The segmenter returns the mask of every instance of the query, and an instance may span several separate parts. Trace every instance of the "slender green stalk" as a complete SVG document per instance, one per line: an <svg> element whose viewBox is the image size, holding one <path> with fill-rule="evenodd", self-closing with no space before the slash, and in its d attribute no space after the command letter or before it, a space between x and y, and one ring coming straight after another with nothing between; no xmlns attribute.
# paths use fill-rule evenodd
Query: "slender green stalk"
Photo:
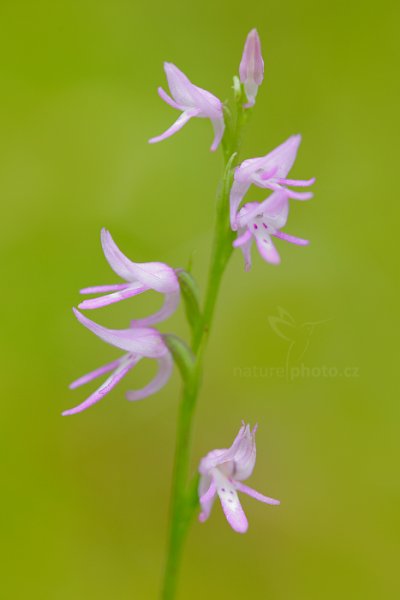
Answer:
<svg viewBox="0 0 400 600"><path fill-rule="evenodd" d="M212 253L209 270L208 281L201 321L194 335L192 349L194 357L194 365L185 378L181 401L179 409L172 491L170 526L167 561L161 598L165 600L174 600L176 593L179 566L182 554L184 540L191 520L198 505L198 477L193 478L191 484L188 484L193 417L202 377L203 359L211 327L222 278L232 252L233 234L229 225L229 198L233 175L233 169L236 164L244 112L241 107L241 97L237 103L237 110L234 121L230 116L227 120L227 134L224 140L223 150L225 159L225 170L218 199L215 229Z"/></svg>

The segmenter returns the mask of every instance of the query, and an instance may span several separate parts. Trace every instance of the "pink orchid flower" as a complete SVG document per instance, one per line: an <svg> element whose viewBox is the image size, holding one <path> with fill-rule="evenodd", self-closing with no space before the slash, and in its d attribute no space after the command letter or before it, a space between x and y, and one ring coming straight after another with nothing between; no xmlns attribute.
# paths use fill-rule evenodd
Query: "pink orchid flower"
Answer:
<svg viewBox="0 0 400 600"><path fill-rule="evenodd" d="M241 483L251 475L255 464L256 456L255 436L257 425L250 432L250 426L243 424L230 449L214 449L201 460L199 470L201 477L199 487L199 497L202 510L199 519L202 523L209 517L216 495L219 496L225 516L233 529L240 533L245 533L248 528L248 522L240 503L237 492L242 492L262 502L273 505L280 505L279 501L265 496Z"/></svg>
<svg viewBox="0 0 400 600"><path fill-rule="evenodd" d="M83 376L71 384L69 388L74 389L106 373L113 372L102 385L82 403L74 408L64 411L63 416L75 414L83 411L99 401L118 384L121 379L143 358L155 358L160 366L156 377L146 386L140 390L128 392L126 396L128 400L133 401L140 400L157 392L166 384L172 372L173 362L171 355L160 333L153 328L134 328L119 330L112 330L99 325L84 316L78 310L73 309L78 320L86 327L101 339L110 344L127 352L122 357L107 364Z"/></svg>
<svg viewBox="0 0 400 600"><path fill-rule="evenodd" d="M310 241L281 232L280 229L287 223L289 203L287 191L283 190L272 193L264 202L260 203L255 202L245 204L239 212L237 217L238 231L238 238L233 242L234 247L240 247L243 253L245 260L245 270L251 269L251 248L253 240L255 241L260 254L265 261L277 265L280 261L280 257L271 239L271 236L302 246L308 245Z"/></svg>
<svg viewBox="0 0 400 600"><path fill-rule="evenodd" d="M310 192L296 192L286 188L286 186L308 187L315 182L315 178L308 180L297 180L287 179L287 176L294 163L301 140L301 135L294 135L267 155L263 157L246 160L236 168L230 196L230 217L232 230L236 230L238 226L236 218L238 209L249 187L253 184L261 188L267 188L275 191L286 189L288 197L299 200L308 200L314 195Z"/></svg>
<svg viewBox="0 0 400 600"><path fill-rule="evenodd" d="M159 86L158 91L161 98L168 104L182 113L174 124L166 131L162 134L149 140L149 143L155 143L163 140L171 136L181 129L192 117L205 118L209 118L213 126L215 135L211 150L216 150L223 136L225 126L224 121L222 104L220 100L209 92L195 85L172 63L164 62L164 68L172 98Z"/></svg>
<svg viewBox="0 0 400 600"><path fill-rule="evenodd" d="M240 79L244 86L248 102L245 106L246 109L254 106L258 88L262 83L264 75L264 62L262 57L260 39L257 30L253 29L248 35L246 40L242 58L239 69Z"/></svg>
<svg viewBox="0 0 400 600"><path fill-rule="evenodd" d="M94 309L108 305L142 293L149 290L154 290L165 295L165 300L161 309L153 315L133 322L134 326L145 326L152 325L166 319L176 310L180 297L180 288L178 278L174 270L166 264L158 262L140 263L135 263L131 261L122 253L113 240L110 233L103 228L101 234L101 241L104 254L113 271L127 282L126 283L88 287L80 290L80 294L89 294L106 293L106 295L81 302L78 307L82 309Z"/></svg>

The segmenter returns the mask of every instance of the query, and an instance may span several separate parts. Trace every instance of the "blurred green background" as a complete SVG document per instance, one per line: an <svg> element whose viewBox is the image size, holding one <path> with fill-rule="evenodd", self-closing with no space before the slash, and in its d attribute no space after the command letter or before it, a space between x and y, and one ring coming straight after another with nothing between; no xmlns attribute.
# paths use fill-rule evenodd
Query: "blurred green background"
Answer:
<svg viewBox="0 0 400 600"><path fill-rule="evenodd" d="M193 251L194 273L204 285L210 246L215 193L222 166L221 156L209 152L212 136L210 123L194 119L174 138L151 147L146 140L167 128L178 114L157 97L157 85L165 85L162 60L174 61L194 82L226 100L248 30L258 27L267 69L253 117L246 134L242 157L261 156L294 133L302 132L303 141L292 177L318 177L313 201L293 204L287 231L313 241L308 249L277 242L283 261L278 269L264 263L255 253L253 271L245 274L240 253L234 254L225 278L207 358L207 371L197 413L192 469L209 449L230 445L242 421L259 422L257 466L248 484L283 501L279 509L242 498L251 525L247 536L236 535L227 524L217 503L207 524L194 523L186 547L178 598L250 598L298 600L389 598L398 597L399 451L397 376L399 360L398 307L395 284L399 208L395 180L398 157L398 3L302 1L247 3L206 0L200 4L98 0L24 2L3 0L0 5L2 84L0 182L2 193L2 434L2 599L156 599L163 567L179 383L178 375L157 395L136 405L126 402L124 392L142 385L153 373L153 363L140 365L105 400L81 415L61 419L61 411L83 400L94 386L68 391L68 382L120 354L84 330L71 315L80 287L117 281L100 252L99 229L106 225L124 251L136 261L159 260L184 267ZM118 326L159 306L160 298L147 295L91 314L102 324ZM290 328L294 346L272 329L270 319L283 310L297 323ZM181 310L160 328L188 336Z"/></svg>

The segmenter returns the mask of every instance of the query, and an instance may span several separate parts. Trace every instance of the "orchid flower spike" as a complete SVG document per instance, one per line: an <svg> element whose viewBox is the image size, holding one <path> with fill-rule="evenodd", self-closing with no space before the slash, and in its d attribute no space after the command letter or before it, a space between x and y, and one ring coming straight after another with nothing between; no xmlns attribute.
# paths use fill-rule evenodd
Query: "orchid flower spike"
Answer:
<svg viewBox="0 0 400 600"><path fill-rule="evenodd" d="M85 300L78 305L79 309L94 309L108 305L142 293L148 290L154 290L165 295L163 307L156 313L148 317L134 321L134 326L145 326L152 325L166 319L176 310L180 297L180 288L178 278L174 269L163 263L156 262L142 263L135 263L129 260L118 248L108 231L103 228L101 232L101 240L103 251L108 262L116 274L125 279L126 283L90 287L80 290L80 294L89 294L106 293L106 295L91 299Z"/></svg>
<svg viewBox="0 0 400 600"><path fill-rule="evenodd" d="M236 230L238 226L236 218L239 207L243 199L252 183L258 187L270 189L274 191L286 189L286 186L308 187L315 182L315 178L308 180L297 180L287 179L287 176L294 163L301 140L301 135L294 135L285 142L264 157L251 159L245 161L236 168L230 196L230 217L232 230ZM310 192L297 192L287 189L286 191L289 198L300 200L308 200L314 195Z"/></svg>
<svg viewBox="0 0 400 600"><path fill-rule="evenodd" d="M97 324L84 316L78 310L73 309L78 320L86 327L101 339L110 344L127 352L121 357L83 376L71 384L69 388L74 389L106 373L113 372L101 386L82 403L74 408L64 411L63 416L75 414L83 411L99 401L118 384L121 379L143 358L153 358L157 360L159 367L156 377L146 386L140 390L128 392L126 396L128 400L133 401L140 400L157 392L166 384L172 372L173 362L171 355L160 333L153 328L133 328L121 330L108 329Z"/></svg>
<svg viewBox="0 0 400 600"><path fill-rule="evenodd" d="M181 129L192 117L207 118L211 120L214 130L215 135L211 150L216 150L223 136L225 126L224 121L222 104L220 100L208 91L196 86L172 63L164 62L164 68L172 98L159 86L158 91L161 98L168 104L182 113L174 124L166 131L162 134L149 140L149 143L155 143L163 140L171 136Z"/></svg>
<svg viewBox="0 0 400 600"><path fill-rule="evenodd" d="M260 203L254 202L245 204L240 210L237 217L238 231L238 236L232 245L235 247L240 247L243 253L245 261L245 269L248 271L251 267L251 247L254 239L260 254L265 261L277 265L280 261L280 257L271 239L271 236L302 246L308 245L310 241L289 235L280 231L287 221L289 203L287 191L283 190L272 193L264 202Z"/></svg>
<svg viewBox="0 0 400 600"><path fill-rule="evenodd" d="M199 485L199 497L202 511L198 519L203 522L209 517L216 495L219 496L225 516L233 529L240 533L245 533L248 528L248 522L240 503L237 492L242 492L262 502L273 505L280 505L279 501L265 496L241 483L251 475L255 464L256 456L255 435L257 427L256 425L251 432L250 426L243 423L240 430L232 445L229 449L221 449L213 450L202 459L199 466L201 477Z"/></svg>
<svg viewBox="0 0 400 600"><path fill-rule="evenodd" d="M247 108L254 106L258 88L262 83L264 75L264 62L262 57L260 39L257 30L253 29L248 35L246 40L241 62L239 68L240 80L244 85L245 90L248 102L244 107Z"/></svg>

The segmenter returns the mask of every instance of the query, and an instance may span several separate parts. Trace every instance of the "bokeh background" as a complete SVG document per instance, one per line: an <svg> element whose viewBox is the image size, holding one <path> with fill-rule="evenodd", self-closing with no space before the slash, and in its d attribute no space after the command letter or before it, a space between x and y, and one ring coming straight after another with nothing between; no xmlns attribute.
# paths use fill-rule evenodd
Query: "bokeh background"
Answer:
<svg viewBox="0 0 400 600"><path fill-rule="evenodd" d="M217 503L207 524L194 523L188 537L178 598L252 598L286 600L393 598L398 596L399 450L397 375L399 362L398 303L395 287L399 209L396 176L398 169L398 2L308 0L248 3L204 0L201 4L109 0L33 1L3 0L0 5L2 102L0 148L2 295L2 359L1 596L9 600L29 597L42 600L157 598L163 565L179 386L178 374L157 396L133 405L124 400L125 391L142 385L153 374L154 364L142 364L101 403L81 415L61 419L61 411L82 401L94 387L69 392L68 382L119 354L76 323L70 309L79 302L79 287L116 281L100 251L99 230L106 225L124 251L136 261L161 260L179 267L192 256L194 273L203 287L209 257L215 193L222 166L222 157L209 152L212 136L210 123L195 119L172 139L151 147L146 140L166 129L178 115L157 97L156 86L165 84L162 61L176 62L194 82L226 100L248 30L258 27L266 64L265 79L243 146L243 157L263 155L294 133L302 132L303 141L292 177L318 177L313 201L293 204L287 231L313 241L308 249L278 242L283 261L279 269L265 264L256 255L252 272L244 273L241 254L235 254L226 273L206 362L206 374L197 414L193 452L193 470L206 451L230 444L242 420L259 423L257 465L249 484L283 502L279 509L242 498L251 525L246 537L231 532ZM161 299L148 295L96 312L98 322L118 327L158 306ZM181 311L160 328L188 336ZM273 316L292 322L291 326L271 320Z"/></svg>

